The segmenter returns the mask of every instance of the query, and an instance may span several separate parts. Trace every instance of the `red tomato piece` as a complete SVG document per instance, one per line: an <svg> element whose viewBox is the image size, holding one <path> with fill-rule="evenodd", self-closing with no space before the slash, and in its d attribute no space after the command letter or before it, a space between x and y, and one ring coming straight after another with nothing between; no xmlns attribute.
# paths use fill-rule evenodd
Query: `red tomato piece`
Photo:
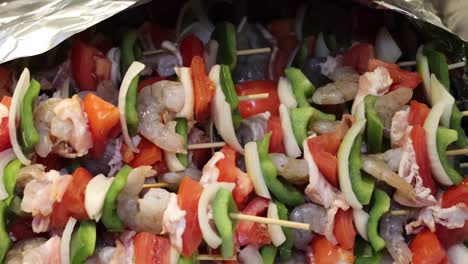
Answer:
<svg viewBox="0 0 468 264"><path fill-rule="evenodd" d="M368 63L368 70L371 71L375 70L378 67L383 67L387 69L393 81L391 88L393 90L403 87L414 89L420 84L422 80L419 74L415 72L412 72L401 69L397 64L388 63L377 59L370 59Z"/></svg>
<svg viewBox="0 0 468 264"><path fill-rule="evenodd" d="M142 139L138 145L137 148L139 149L139 153L136 153L133 158L129 165L134 168L141 166L149 166L154 164L157 162L162 160L162 150L157 146L148 140L142 137Z"/></svg>
<svg viewBox="0 0 468 264"><path fill-rule="evenodd" d="M0 120L0 152L5 150L11 147L11 145L8 127L8 117L6 117ZM0 103L7 107L9 110L11 103L11 97L7 96L5 96L1 99Z"/></svg>
<svg viewBox="0 0 468 264"><path fill-rule="evenodd" d="M190 64L194 95L195 100L194 103L194 107L195 117L198 122L203 122L209 118L210 112L210 103L212 98L214 94L215 88L214 84L207 76L203 59L199 56L194 56Z"/></svg>
<svg viewBox="0 0 468 264"><path fill-rule="evenodd" d="M164 158L162 160L153 164L153 169L157 172L156 176L160 176L166 173L167 172L169 172L169 169L168 169L165 161Z"/></svg>
<svg viewBox="0 0 468 264"><path fill-rule="evenodd" d="M279 115L279 99L277 91L277 87L275 82L270 80L259 80L257 81L251 81L240 83L235 86L236 90L238 96L251 95L253 94L268 93L269 97L265 99L251 100L243 101L239 102L239 107L240 113L243 118L247 118L256 114L262 113L266 111L269 111L271 115Z"/></svg>
<svg viewBox="0 0 468 264"><path fill-rule="evenodd" d="M145 87L153 84L157 82L162 80L166 80L168 78L159 76L155 76L147 79L141 80L138 85L138 89L137 87L138 92L142 90Z"/></svg>
<svg viewBox="0 0 468 264"><path fill-rule="evenodd" d="M270 116L270 117L267 124L267 130L272 132L271 139L270 137L269 153L285 153L285 149L283 141L283 132L280 119L279 116Z"/></svg>
<svg viewBox="0 0 468 264"><path fill-rule="evenodd" d="M262 245L271 244L271 238L268 232L267 225L248 221L239 221L235 233L237 244L241 247L247 245L252 245L259 249ZM242 210L242 214L244 214L260 216L265 214L267 210L270 200L265 198L260 197L256 197Z"/></svg>
<svg viewBox="0 0 468 264"><path fill-rule="evenodd" d="M360 43L351 47L344 55L344 65L354 67L361 75L368 70L368 64L371 59L375 57L374 53L374 49L372 45L367 43Z"/></svg>
<svg viewBox="0 0 468 264"><path fill-rule="evenodd" d="M141 232L136 234L133 241L134 245L134 251L135 259L134 257L135 264L165 264L170 263L170 248L171 246L169 241L166 237L158 236L148 232Z"/></svg>
<svg viewBox="0 0 468 264"><path fill-rule="evenodd" d="M203 58L204 54L204 47L203 43L196 35L192 34L190 34L183 39L180 44L180 51L182 56L183 62L183 66L186 67L190 67L191 62L192 64L192 59L196 56Z"/></svg>
<svg viewBox="0 0 468 264"><path fill-rule="evenodd" d="M340 208L335 216L334 233L337 240L340 246L344 249L349 250L353 250L354 246L356 231L353 224L353 217L352 208L344 211Z"/></svg>
<svg viewBox="0 0 468 264"><path fill-rule="evenodd" d="M65 227L69 217L71 216L78 220L84 220L89 219L84 204L86 187L89 182L92 178L92 174L85 169L79 166L72 174L72 181L65 192L62 198L62 201L58 203L55 203L51 216L50 226L54 228L61 228Z"/></svg>
<svg viewBox="0 0 468 264"><path fill-rule="evenodd" d="M312 263L321 264L349 263L350 264L354 262L354 255L352 251L346 250L336 245L334 245L323 236L318 236L313 239L311 246L314 260L316 260Z"/></svg>
<svg viewBox="0 0 468 264"><path fill-rule="evenodd" d="M309 149L316 163L318 168L330 184L336 187L338 186L338 171L337 158L336 156L341 142L341 138L337 132L331 132L309 139L307 142Z"/></svg>
<svg viewBox="0 0 468 264"><path fill-rule="evenodd" d="M30 218L18 218L14 220L13 221L13 222L8 225L8 230L10 237L12 237L14 241L19 241L41 236L43 234L35 233L32 229L32 219Z"/></svg>
<svg viewBox="0 0 468 264"><path fill-rule="evenodd" d="M434 233L428 230L424 230L416 235L416 237L412 240L410 245L410 249L413 254L413 264L437 264L444 263L444 260L446 260L447 256L445 251L437 237Z"/></svg>
<svg viewBox="0 0 468 264"><path fill-rule="evenodd" d="M183 178L183 179L180 185L178 193L178 205L181 210L185 210L186 212L185 218L186 222L186 227L184 232L182 236L183 242L183 246L181 254L186 257L189 257L196 251L202 240L202 235L199 224L198 219L198 202L202 192L203 192L203 187L197 182L187 176Z"/></svg>
<svg viewBox="0 0 468 264"><path fill-rule="evenodd" d="M423 126L426 119L431 109L425 104L423 103L419 103L419 102L415 100L411 100L410 103L410 111L408 121L409 125L413 126L418 125Z"/></svg>
<svg viewBox="0 0 468 264"><path fill-rule="evenodd" d="M435 195L437 191L436 185L431 172L430 161L428 155L426 141L426 136L424 128L420 125L414 125L411 131L410 137L413 142L413 147L415 151L417 165L419 166L419 173L422 179L424 186L430 189L432 194Z"/></svg>
<svg viewBox="0 0 468 264"><path fill-rule="evenodd" d="M91 132L93 140L93 147L91 150L93 157L98 159L102 156L105 150L106 143L110 133L114 127L118 126L120 119L120 113L117 107L109 103L97 96L89 92L84 99L84 110L87 115L89 124L89 128Z"/></svg>

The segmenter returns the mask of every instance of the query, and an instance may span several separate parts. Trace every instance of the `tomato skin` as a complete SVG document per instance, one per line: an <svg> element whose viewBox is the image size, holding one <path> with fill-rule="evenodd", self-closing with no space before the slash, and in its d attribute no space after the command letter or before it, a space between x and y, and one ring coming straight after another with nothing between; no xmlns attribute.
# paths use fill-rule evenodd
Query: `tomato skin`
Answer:
<svg viewBox="0 0 468 264"><path fill-rule="evenodd" d="M445 247L448 247L455 244L463 242L468 240L468 221L464 221L466 222L462 228L454 229L449 229L445 227L440 225L436 225L436 232L437 236ZM442 196L442 207L447 208L455 205L459 203L462 203L468 206L468 178L464 178L462 182L459 185L450 187Z"/></svg>
<svg viewBox="0 0 468 264"><path fill-rule="evenodd" d="M209 117L210 113L210 106L211 100L214 95L215 90L215 86L213 82L208 78L205 68L204 62L201 56L194 56L190 64L192 80L195 101L194 102L194 107L195 117L198 122L202 122L206 121Z"/></svg>
<svg viewBox="0 0 468 264"><path fill-rule="evenodd" d="M242 101L239 102L239 107L240 113L243 118L247 118L256 114L262 113L266 111L269 111L271 115L279 115L279 99L277 91L277 87L275 82L270 80L259 80L257 81L251 81L240 83L235 86L238 97L240 96L263 93L268 93L269 97L265 99Z"/></svg>
<svg viewBox="0 0 468 264"><path fill-rule="evenodd" d="M351 208L345 211L339 209L335 217L334 232L336 238L340 246L344 249L349 250L353 250L354 246L356 231L353 224L353 213Z"/></svg>
<svg viewBox="0 0 468 264"><path fill-rule="evenodd" d="M141 80L138 85L138 89L137 87L138 92L139 92L145 87L153 84L157 82L162 80L166 80L168 78L160 76L155 76L147 79Z"/></svg>
<svg viewBox="0 0 468 264"><path fill-rule="evenodd" d="M181 210L185 210L186 212L185 218L186 222L186 227L182 237L183 242L183 246L181 254L186 257L189 257L196 251L202 240L202 235L199 224L198 219L198 202L203 191L202 185L187 176L183 178L183 179L180 185L178 193L178 205Z"/></svg>
<svg viewBox="0 0 468 264"><path fill-rule="evenodd" d="M341 138L337 132L331 132L312 138L307 141L308 146L313 158L316 163L319 170L322 173L329 183L336 187L338 186L338 171L337 158L336 156L341 142Z"/></svg>
<svg viewBox="0 0 468 264"><path fill-rule="evenodd" d="M190 67L191 62L192 64L192 59L196 56L203 58L204 54L204 46L202 42L196 35L192 34L190 34L183 39L180 44L180 49L183 61L183 66L186 67Z"/></svg>
<svg viewBox="0 0 468 264"><path fill-rule="evenodd" d="M65 227L69 217L71 216L78 220L85 220L89 219L85 207L84 203L85 199L85 192L87 185L92 178L92 174L85 169L79 166L72 174L72 181L65 192L62 198L62 201L58 203L55 203L51 216L50 226L54 228L61 228Z"/></svg>
<svg viewBox="0 0 468 264"><path fill-rule="evenodd" d="M283 141L283 132L280 118L277 116L271 116L268 120L267 127L267 131L271 131L272 133L270 140L269 151L269 153L285 153L285 147Z"/></svg>
<svg viewBox="0 0 468 264"><path fill-rule="evenodd" d="M165 264L170 263L170 243L168 239L160 236L157 236L151 233L147 232L141 232L136 234L133 241L134 245L134 256L135 264Z"/></svg>
<svg viewBox="0 0 468 264"><path fill-rule="evenodd" d="M245 221L239 221L235 233L237 245L241 247L247 245L252 245L259 249L262 245L271 244L271 238L268 232L267 225L253 222ZM265 214L267 210L270 200L265 198L260 197L256 197L242 210L242 214L246 214L260 216Z"/></svg>
<svg viewBox="0 0 468 264"><path fill-rule="evenodd" d="M423 126L426 119L431 109L425 104L423 103L419 103L419 102L415 100L411 100L410 103L410 111L408 121L409 125L413 126L418 125Z"/></svg>
<svg viewBox="0 0 468 264"><path fill-rule="evenodd" d="M369 60L375 57L374 53L374 49L372 45L367 43L360 43L351 47L344 55L344 65L353 67L361 74L367 71L368 67Z"/></svg>
<svg viewBox="0 0 468 264"><path fill-rule="evenodd" d="M8 117L4 117L4 118L0 120L0 152L5 150L11 147L11 143L9 134L8 125ZM9 109L11 104L11 97L7 96L5 96L1 99L0 103L7 107L7 109Z"/></svg>
<svg viewBox="0 0 468 264"><path fill-rule="evenodd" d="M334 245L323 236L317 236L313 240L311 246L314 260L315 261L311 263L322 264L350 263L348 264L354 263L354 257L353 252L343 249L338 246Z"/></svg>
<svg viewBox="0 0 468 264"><path fill-rule="evenodd" d="M410 137L413 142L413 146L415 153L416 158L416 162L419 168L419 175L421 176L424 186L430 189L432 194L435 195L437 192L437 188L431 172L429 156L428 156L426 140L426 133L424 129L421 125L414 125L410 133Z"/></svg>
<svg viewBox="0 0 468 264"><path fill-rule="evenodd" d="M88 118L89 128L91 132L93 140L93 148L91 149L91 153L94 158L99 159L103 154L105 150L107 140L109 137L109 135L114 127L118 126L120 119L120 113L117 107L109 103L97 96L89 92L85 97L83 102L84 106L84 110L86 113Z"/></svg>
<svg viewBox="0 0 468 264"><path fill-rule="evenodd" d="M416 235L416 237L412 240L410 245L410 249L413 254L413 264L437 264L442 263L447 257L446 253L440 242L437 237L434 233L428 230L424 230Z"/></svg>
<svg viewBox="0 0 468 264"><path fill-rule="evenodd" d="M377 59L370 59L368 63L368 70L371 71L375 70L378 67L383 67L387 69L393 81L390 91L404 87L414 89L422 82L422 80L419 74L415 72L412 72L401 69L397 64L388 63Z"/></svg>
<svg viewBox="0 0 468 264"><path fill-rule="evenodd" d="M131 167L135 168L141 166L149 166L154 164L157 162L162 160L162 150L157 146L148 140L142 137L142 139L138 145L137 148L138 148L140 152L135 154L134 157L129 164Z"/></svg>

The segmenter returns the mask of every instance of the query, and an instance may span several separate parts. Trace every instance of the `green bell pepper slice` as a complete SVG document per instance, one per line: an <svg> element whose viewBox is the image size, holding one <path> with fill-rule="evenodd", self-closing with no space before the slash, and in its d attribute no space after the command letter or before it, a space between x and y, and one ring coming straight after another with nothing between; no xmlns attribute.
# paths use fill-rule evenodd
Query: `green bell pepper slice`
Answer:
<svg viewBox="0 0 468 264"><path fill-rule="evenodd" d="M291 259L292 257L293 248L294 240L294 235L292 229L287 227L282 227L282 230L286 238L286 240L279 247L279 255L281 262L285 262ZM278 201L274 201L277 207L279 219L284 220L289 220L288 209L284 204Z"/></svg>
<svg viewBox="0 0 468 264"><path fill-rule="evenodd" d="M188 258L185 257L181 255L179 258L178 262L176 263L181 264L193 264L198 263L196 256L196 255L191 256Z"/></svg>
<svg viewBox="0 0 468 264"><path fill-rule="evenodd" d="M355 249L354 250L354 254L356 257L354 264L377 264L381 263L382 253L380 252L375 252L369 244L359 237L356 241Z"/></svg>
<svg viewBox="0 0 468 264"><path fill-rule="evenodd" d="M234 127L236 130L240 125L242 118L238 109L239 101L234 85L234 83L228 65L221 65L220 72L220 82L222 90L225 96L226 102L228 102L230 106L232 114L232 118Z"/></svg>
<svg viewBox="0 0 468 264"><path fill-rule="evenodd" d="M183 118L177 118L175 119L177 123L175 128L175 132L178 134L183 137L184 141L185 149L187 149L188 143L188 126L187 119ZM181 164L185 167L188 167L189 164L188 155L187 153L177 153L176 156Z"/></svg>
<svg viewBox="0 0 468 264"><path fill-rule="evenodd" d="M40 90L40 84L36 80L32 79L28 88L23 98L20 111L20 120L21 138L23 149L25 153L30 153L34 152L34 148L39 142L40 138L38 133L34 125L33 114L33 107L36 100L39 94Z"/></svg>
<svg viewBox="0 0 468 264"><path fill-rule="evenodd" d="M461 125L462 120L463 116L459 109L455 104L452 109L452 112L450 120L450 128L456 130L458 134L458 136L455 144L460 148L464 148L468 147L468 138L464 130Z"/></svg>
<svg viewBox="0 0 468 264"><path fill-rule="evenodd" d="M91 221L86 221L80 222L79 227L73 232L70 243L70 259L71 264L83 264L88 258L94 254L96 241L96 226L95 222L90 220Z"/></svg>
<svg viewBox="0 0 468 264"><path fill-rule="evenodd" d="M456 185L460 184L463 178L454 168L450 166L446 156L447 146L449 145L457 140L458 134L455 130L442 127L438 127L436 134L436 143L438 156L441 163L445 171L452 182Z"/></svg>
<svg viewBox="0 0 468 264"><path fill-rule="evenodd" d="M366 174L361 174L361 160L360 156L361 154L362 136L358 135L355 139L352 146L349 158L349 175L352 188L355 195L359 202L363 205L369 204L371 199L375 184L374 179Z"/></svg>
<svg viewBox="0 0 468 264"><path fill-rule="evenodd" d="M125 108L125 118L129 135L132 136L136 136L138 131L138 124L139 120L137 108L137 98L139 78L139 75L136 75L132 80L129 86L126 96L125 101L126 99Z"/></svg>
<svg viewBox="0 0 468 264"><path fill-rule="evenodd" d="M237 62L237 45L236 34L237 36L236 30L233 24L229 22L221 22L217 24L213 33L213 38L218 42L219 46L217 57L217 63L227 65L231 71L235 69Z"/></svg>
<svg viewBox="0 0 468 264"><path fill-rule="evenodd" d="M131 29L124 33L124 35L121 44L121 55L120 60L121 72L122 76L124 76L127 70L134 61L136 61L136 54L135 49L138 36L138 34L136 30L135 29Z"/></svg>
<svg viewBox="0 0 468 264"><path fill-rule="evenodd" d="M9 196L8 198L11 198L13 194L16 183L16 178L19 173L20 170L23 166L21 162L17 159L10 161L4 169L3 176L3 181L5 188L6 191Z"/></svg>
<svg viewBox="0 0 468 264"><path fill-rule="evenodd" d="M232 196L231 192L226 189L222 188L217 191L214 201L212 205L213 213L213 219L219 234L222 240L221 249L221 255L225 258L232 257L234 253L234 232L236 223L232 222L229 214L233 212L236 213L238 212L237 208Z"/></svg>
<svg viewBox="0 0 468 264"><path fill-rule="evenodd" d="M294 188L293 186L279 180L277 170L268 153L270 139L272 134L270 131L262 139L257 142L258 152L262 173L266 184L268 188L275 197L281 202L287 205L292 206L296 206L304 202L304 198L301 192Z"/></svg>
<svg viewBox="0 0 468 264"><path fill-rule="evenodd" d="M374 202L369 214L368 222L366 228L367 235L370 243L374 251L378 252L382 250L385 246L385 242L383 238L379 235L378 230L379 221L384 214L389 211L390 207L390 203L391 199L383 190L375 189L374 194Z"/></svg>
<svg viewBox="0 0 468 264"><path fill-rule="evenodd" d="M132 169L129 165L124 165L120 170L115 177L115 178L107 192L105 197L101 220L108 231L115 232L121 232L125 229L125 225L119 217L117 213L117 207L116 209L117 199L119 194L126 185L128 176Z"/></svg>
<svg viewBox="0 0 468 264"><path fill-rule="evenodd" d="M287 78L291 84L293 93L296 99L299 108L306 107L310 107L309 99L313 94L316 88L309 80L299 68L290 67L285 70L285 74Z"/></svg>
<svg viewBox="0 0 468 264"><path fill-rule="evenodd" d="M274 245L271 244L263 246L260 250L260 254L262 258L263 262L263 264L273 264L275 260L276 255L278 250Z"/></svg>
<svg viewBox="0 0 468 264"><path fill-rule="evenodd" d="M375 103L378 98L378 96L371 95L367 95L364 100L366 123L366 143L369 153L382 153L382 146L384 125L375 109Z"/></svg>
<svg viewBox="0 0 468 264"><path fill-rule="evenodd" d="M296 140L301 149L304 147L302 145L304 140L308 137L308 130L309 124L318 120L328 120L335 121L335 115L329 114L324 113L313 107L305 107L303 108L298 108L290 109L290 115L293 132Z"/></svg>

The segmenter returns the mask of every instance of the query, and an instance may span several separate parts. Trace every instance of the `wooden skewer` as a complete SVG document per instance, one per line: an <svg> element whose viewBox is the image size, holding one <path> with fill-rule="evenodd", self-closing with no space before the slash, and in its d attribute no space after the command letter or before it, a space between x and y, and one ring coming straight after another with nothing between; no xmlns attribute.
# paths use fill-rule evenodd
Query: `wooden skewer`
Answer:
<svg viewBox="0 0 468 264"><path fill-rule="evenodd" d="M165 182L159 182L157 183L145 184L144 183L143 188L162 188L169 187L169 184Z"/></svg>
<svg viewBox="0 0 468 264"><path fill-rule="evenodd" d="M466 64L466 62L464 61L460 61L462 62L455 63L448 65L448 69L450 70L460 68L465 66ZM405 61L403 62L399 62L398 65L401 66L414 66L416 65L416 61Z"/></svg>
<svg viewBox="0 0 468 264"><path fill-rule="evenodd" d="M407 215L411 212L408 210L391 210L393 211L389 211L388 214L394 216L402 216Z"/></svg>
<svg viewBox="0 0 468 264"><path fill-rule="evenodd" d="M450 150L445 153L449 156L461 155L465 155L468 154L468 148L463 148L465 149Z"/></svg>
<svg viewBox="0 0 468 264"><path fill-rule="evenodd" d="M258 100L256 99L265 99L269 97L269 93L258 93L260 94L255 94L240 96L238 96L239 101Z"/></svg>
<svg viewBox="0 0 468 264"><path fill-rule="evenodd" d="M217 148L225 146L227 144L224 142L213 142L211 143L204 143L194 144L188 145L188 150L202 149L213 148Z"/></svg>
<svg viewBox="0 0 468 264"><path fill-rule="evenodd" d="M270 47L267 47L263 48L250 49L242 50L238 50L237 53L238 56L252 55L255 54L269 53L271 52L271 48ZM166 52L166 50L162 49L158 49L156 50L143 51L145 52L141 53L145 56L158 54Z"/></svg>
<svg viewBox="0 0 468 264"><path fill-rule="evenodd" d="M412 66L416 65L416 61L402 61L404 62L399 62L398 65L401 66Z"/></svg>
<svg viewBox="0 0 468 264"><path fill-rule="evenodd" d="M158 49L156 50L151 50L142 52L143 55L146 56L158 54L166 52L166 50L162 49Z"/></svg>
<svg viewBox="0 0 468 264"><path fill-rule="evenodd" d="M222 261L222 260L229 261L234 261L238 259L234 256L233 256L229 258L224 258L223 256L219 255L198 255L197 258L199 260L206 260L217 261L215 260Z"/></svg>
<svg viewBox="0 0 468 264"><path fill-rule="evenodd" d="M296 222L269 218L261 217L250 215L235 213L230 213L229 216L233 219L239 220L243 220L260 223L265 224L273 224L285 227L293 228L295 229L310 230L310 225L305 223Z"/></svg>
<svg viewBox="0 0 468 264"><path fill-rule="evenodd" d="M462 116L468 116L468 109L467 111L462 111L461 114L462 112Z"/></svg>
<svg viewBox="0 0 468 264"><path fill-rule="evenodd" d="M461 163L460 166L460 168L468 168L468 163Z"/></svg>

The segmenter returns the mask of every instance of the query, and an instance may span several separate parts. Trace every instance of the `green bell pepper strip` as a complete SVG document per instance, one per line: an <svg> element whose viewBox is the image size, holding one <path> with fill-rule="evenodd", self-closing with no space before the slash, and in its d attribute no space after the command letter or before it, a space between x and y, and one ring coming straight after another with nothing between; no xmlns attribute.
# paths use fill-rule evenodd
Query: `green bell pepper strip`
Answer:
<svg viewBox="0 0 468 264"><path fill-rule="evenodd" d="M185 149L187 149L188 143L188 128L187 119L183 118L177 118L175 119L177 123L175 128L175 132L181 136L183 137L184 141ZM188 154L186 153L177 153L176 156L181 164L185 167L188 167L189 163L188 158Z"/></svg>
<svg viewBox="0 0 468 264"><path fill-rule="evenodd" d="M279 246L279 255L281 262L285 262L291 259L292 257L293 246L294 240L294 236L293 232L290 228L286 227L282 227L282 230L286 238L285 242ZM274 201L277 207L279 219L284 220L289 220L288 211L287 207L282 203L278 201Z"/></svg>
<svg viewBox="0 0 468 264"><path fill-rule="evenodd" d="M369 214L368 222L366 228L367 233L369 241L373 249L377 252L381 251L385 246L385 242L382 237L378 233L378 227L380 219L390 208L390 204L391 198L383 191L375 188L374 195L374 202Z"/></svg>
<svg viewBox="0 0 468 264"><path fill-rule="evenodd" d="M452 182L456 185L460 184L463 178L454 168L450 166L446 156L447 146L449 145L457 140L458 133L455 130L442 127L438 127L436 134L436 143L438 156L441 163L445 171Z"/></svg>
<svg viewBox="0 0 468 264"><path fill-rule="evenodd" d="M221 22L216 25L212 38L216 40L219 44L219 48L217 56L217 63L227 65L231 71L235 69L237 62L237 45L236 34L237 36L236 30L233 24L229 22Z"/></svg>
<svg viewBox="0 0 468 264"><path fill-rule="evenodd" d="M8 206L8 200L4 200L0 202L0 237L3 239L0 239L0 262L3 263L3 260L6 254L12 243L9 234L7 230L6 222L6 218Z"/></svg>
<svg viewBox="0 0 468 264"><path fill-rule="evenodd" d="M331 114L327 114L320 111L315 108L311 107L305 107L303 108L298 108L290 109L290 116L293 132L296 140L298 144L302 149L303 145L303 141L308 137L308 130L309 124L318 120L328 120L335 121L335 115Z"/></svg>
<svg viewBox="0 0 468 264"><path fill-rule="evenodd" d="M226 100L229 104L231 109L234 128L237 129L240 125L242 118L238 109L239 101L234 85L234 83L228 65L221 65L220 72L220 82L222 90Z"/></svg>
<svg viewBox="0 0 468 264"><path fill-rule="evenodd" d="M237 208L232 196L231 192L227 189L221 188L216 194L214 201L212 205L213 215L214 221L219 234L222 240L221 249L221 255L225 258L232 257L234 253L234 232L236 223L232 222L229 214L233 212L236 213L238 212Z"/></svg>
<svg viewBox="0 0 468 264"><path fill-rule="evenodd" d="M275 197L281 202L287 205L292 206L296 206L304 202L304 198L301 192L296 189L292 186L286 183L279 180L277 176L277 170L268 153L270 139L272 134L270 131L262 139L257 142L258 151L258 155L260 160L260 164L263 176L266 184L268 188Z"/></svg>
<svg viewBox="0 0 468 264"><path fill-rule="evenodd" d="M358 135L355 139L353 144L351 150L349 158L349 175L351 183L352 188L355 195L359 202L363 205L369 204L371 199L375 184L374 179L365 174L361 174L361 160L360 156L361 154L362 136Z"/></svg>
<svg viewBox="0 0 468 264"><path fill-rule="evenodd" d="M293 65L299 67L305 63L307 59L308 53L308 48L307 43L306 41L302 41L299 46L298 50L295 57L293 61Z"/></svg>
<svg viewBox="0 0 468 264"><path fill-rule="evenodd" d="M9 196L8 198L11 198L13 194L16 183L16 178L19 173L20 170L23 166L21 162L17 159L10 161L4 169L3 176L3 181L5 188L6 191Z"/></svg>
<svg viewBox="0 0 468 264"><path fill-rule="evenodd" d="M181 255L179 258L178 262L176 263L181 264L193 264L197 263L196 255L190 256L192 257L187 258Z"/></svg>
<svg viewBox="0 0 468 264"><path fill-rule="evenodd" d="M115 178L107 192L105 197L101 220L108 231L115 232L121 232L125 229L125 225L119 217L117 213L117 207L116 209L117 199L119 194L126 185L128 176L132 169L129 165L124 165L120 170L115 177Z"/></svg>
<svg viewBox="0 0 468 264"><path fill-rule="evenodd" d="M96 225L94 221L84 221L80 223L78 228L73 232L70 243L70 264L83 264L88 258L94 254L96 241Z"/></svg>
<svg viewBox="0 0 468 264"><path fill-rule="evenodd" d="M40 84L36 80L32 79L30 83L29 87L24 96L22 102L20 112L20 127L21 131L23 148L25 153L30 153L34 152L34 147L38 144L40 139L37 131L34 125L33 114L33 107L36 100L39 94L40 90Z"/></svg>
<svg viewBox="0 0 468 264"><path fill-rule="evenodd" d="M126 96L125 101L126 99L125 108L125 118L127 126L128 131L130 136L136 136L138 131L138 124L139 120L137 108L137 98L139 78L139 75L136 75L132 80L129 86Z"/></svg>
<svg viewBox="0 0 468 264"><path fill-rule="evenodd" d="M291 84L293 93L296 99L299 108L304 107L310 107L309 99L313 94L316 88L303 73L299 68L290 67L285 70L285 74L287 78Z"/></svg>
<svg viewBox="0 0 468 264"><path fill-rule="evenodd" d="M450 92L450 86L449 71L447 62L444 54L435 50L430 47L426 48L425 46L424 52L428 59L428 63L430 72L434 74L442 85ZM450 128L456 130L458 134L458 138L455 144L460 148L466 148L468 145L468 138L461 124L463 116L460 111L455 104L452 109L452 112L450 120Z"/></svg>
<svg viewBox="0 0 468 264"><path fill-rule="evenodd" d="M367 121L366 124L366 143L369 153L381 153L382 149L383 131L384 127L383 123L379 117L377 112L375 109L375 103L378 98L378 96L371 95L367 95L364 100L365 110L365 116Z"/></svg>
<svg viewBox="0 0 468 264"><path fill-rule="evenodd" d="M377 264L381 263L382 253L380 252L375 252L369 244L362 239L358 238L356 241L355 249L354 250L354 254L356 257L354 264Z"/></svg>
<svg viewBox="0 0 468 264"><path fill-rule="evenodd" d="M16 194L9 198L8 197L9 202L9 206L8 209L9 213L11 213L15 216L19 217L20 218L26 218L31 217L33 216L29 213L25 212L21 209L22 198L21 198Z"/></svg>
<svg viewBox="0 0 468 264"><path fill-rule="evenodd" d="M134 61L136 61L135 46L138 36L138 34L136 30L132 29L133 30L128 30L124 35L121 44L121 55L120 60L121 72L122 76L124 76L127 70Z"/></svg>
<svg viewBox="0 0 468 264"><path fill-rule="evenodd" d="M277 254L278 248L271 244L263 246L260 250L260 252L263 262L263 264L273 264L275 260L276 254Z"/></svg>

